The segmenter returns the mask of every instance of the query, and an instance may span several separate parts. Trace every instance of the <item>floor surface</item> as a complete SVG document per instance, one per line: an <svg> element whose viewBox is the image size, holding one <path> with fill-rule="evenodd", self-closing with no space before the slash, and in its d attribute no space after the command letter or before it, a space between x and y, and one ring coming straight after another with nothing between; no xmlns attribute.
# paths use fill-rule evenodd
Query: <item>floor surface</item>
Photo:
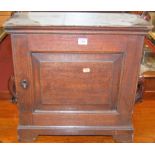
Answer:
<svg viewBox="0 0 155 155"><path fill-rule="evenodd" d="M145 100L141 103L139 103L135 105L133 118L134 128L135 129L134 134L134 142L155 142L155 100ZM18 116L18 112L17 105L12 104L10 101L4 100L0 100L0 142L4 143L8 142L12 143L17 142L17 136ZM112 138L113 137L103 136L39 136L35 142L59 142L64 143L68 142L77 143L83 143L87 142L88 143L92 142L97 143L108 142L106 143L114 142Z"/></svg>

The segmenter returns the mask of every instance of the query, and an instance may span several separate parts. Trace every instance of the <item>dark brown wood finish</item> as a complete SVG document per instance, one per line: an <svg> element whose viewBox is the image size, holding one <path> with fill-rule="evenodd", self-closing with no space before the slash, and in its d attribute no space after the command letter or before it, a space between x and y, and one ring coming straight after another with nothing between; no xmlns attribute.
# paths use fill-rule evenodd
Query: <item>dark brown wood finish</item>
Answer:
<svg viewBox="0 0 155 155"><path fill-rule="evenodd" d="M80 54L72 53L68 54L60 53L59 54L55 53L48 53L44 54L36 53L32 53L32 58L34 63L33 67L34 71L36 95L36 99L35 103L37 103L36 108L40 109L53 110L69 110L67 109L74 110L104 110L104 108L107 110L115 109L116 105L112 105L117 103L117 93L119 86L119 80L121 68L121 64L122 54L91 54L93 53L85 54ZM111 99L111 93L115 94ZM46 81L46 83L43 82Z"/></svg>
<svg viewBox="0 0 155 155"><path fill-rule="evenodd" d="M58 27L54 26L49 27L43 26L37 27L36 31L34 24L32 27L20 26L7 27L9 32L11 32L12 40L14 65L17 94L20 112L19 139L22 142L29 142L39 135L112 135L117 142L132 142L133 133L132 120L132 113L136 92L138 76L142 52L144 36L148 28L146 26L131 28L130 26L126 27L101 27L98 29L94 26L87 26L83 27L79 26ZM85 40L83 44L78 43L80 37Z"/></svg>

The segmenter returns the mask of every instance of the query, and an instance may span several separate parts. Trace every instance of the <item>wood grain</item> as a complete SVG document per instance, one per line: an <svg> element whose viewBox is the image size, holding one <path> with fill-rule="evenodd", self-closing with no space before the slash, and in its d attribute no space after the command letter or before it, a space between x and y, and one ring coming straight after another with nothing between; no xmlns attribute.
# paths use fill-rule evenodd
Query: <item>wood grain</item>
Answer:
<svg viewBox="0 0 155 155"><path fill-rule="evenodd" d="M121 71L123 54L106 54L108 53L100 54L91 54L93 53L85 54L76 54L70 53L66 54L62 53L48 53L44 54L40 53L32 53L33 67L34 78L35 84L35 99L36 109L45 110L68 110L66 109L75 110L104 110L104 109L108 110L115 109L116 104L118 99L117 92L119 88L119 84ZM88 68L91 70L85 74L83 71L84 68ZM111 91L114 94L111 98Z"/></svg>

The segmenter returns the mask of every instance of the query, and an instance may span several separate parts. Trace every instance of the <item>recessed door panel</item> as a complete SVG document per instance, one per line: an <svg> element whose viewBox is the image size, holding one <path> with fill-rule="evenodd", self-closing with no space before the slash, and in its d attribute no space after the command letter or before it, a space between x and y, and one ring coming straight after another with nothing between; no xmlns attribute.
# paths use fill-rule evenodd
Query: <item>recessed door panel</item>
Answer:
<svg viewBox="0 0 155 155"><path fill-rule="evenodd" d="M123 57L122 53L115 54L109 53L98 54L86 53L81 54L71 53L42 53L32 53L32 58L33 66L35 99L34 110L63 110L67 111L74 110L86 111L103 110L116 110L118 97L119 86L121 75L122 61Z"/></svg>

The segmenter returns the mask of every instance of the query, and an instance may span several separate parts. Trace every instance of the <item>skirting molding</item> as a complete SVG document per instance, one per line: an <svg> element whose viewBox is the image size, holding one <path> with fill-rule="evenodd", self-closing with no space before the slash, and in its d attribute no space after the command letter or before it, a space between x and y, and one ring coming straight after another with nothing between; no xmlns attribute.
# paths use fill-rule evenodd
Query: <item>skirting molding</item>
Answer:
<svg viewBox="0 0 155 155"><path fill-rule="evenodd" d="M11 99L11 95L9 91L0 91L0 99Z"/></svg>

